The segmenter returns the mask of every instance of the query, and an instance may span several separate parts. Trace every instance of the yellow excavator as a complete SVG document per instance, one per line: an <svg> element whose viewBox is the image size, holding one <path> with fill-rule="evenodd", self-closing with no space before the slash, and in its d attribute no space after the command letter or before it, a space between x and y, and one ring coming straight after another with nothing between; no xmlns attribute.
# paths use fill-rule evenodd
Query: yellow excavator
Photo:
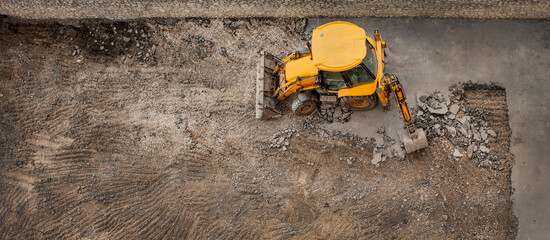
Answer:
<svg viewBox="0 0 550 240"><path fill-rule="evenodd" d="M309 115L321 107L329 107L338 105L354 111L361 111L373 109L380 102L385 110L390 108L389 96L391 95L398 105L408 133L403 135L403 140L406 152L410 153L423 148L428 145L424 131L420 128L415 128L406 101L405 93L401 84L396 76L384 72L384 61L386 44L382 39L378 30L374 30L374 39L366 36L365 30L349 22L337 21L322 25L313 30L311 43L307 42L307 47L299 47L291 54L282 60L266 52L261 52L257 75L256 118L265 119L276 117L282 115L276 106L279 102L296 93L297 97L292 104L292 111L299 116Z"/></svg>

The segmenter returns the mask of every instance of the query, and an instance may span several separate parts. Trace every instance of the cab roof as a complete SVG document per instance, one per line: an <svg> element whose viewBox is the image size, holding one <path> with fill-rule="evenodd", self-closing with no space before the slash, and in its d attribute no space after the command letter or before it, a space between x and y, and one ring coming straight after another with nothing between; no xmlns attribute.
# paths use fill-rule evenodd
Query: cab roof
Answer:
<svg viewBox="0 0 550 240"><path fill-rule="evenodd" d="M367 48L366 45L366 33L363 29L351 23L342 21L337 21L322 25L313 30L312 37L312 56L314 65L320 70L335 72L338 72L348 70L360 64L366 55Z"/></svg>

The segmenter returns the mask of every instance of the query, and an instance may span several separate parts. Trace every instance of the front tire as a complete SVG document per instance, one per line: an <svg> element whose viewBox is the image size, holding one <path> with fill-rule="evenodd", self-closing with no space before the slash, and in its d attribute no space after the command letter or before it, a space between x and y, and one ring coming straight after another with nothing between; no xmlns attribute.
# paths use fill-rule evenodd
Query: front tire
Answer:
<svg viewBox="0 0 550 240"><path fill-rule="evenodd" d="M296 98L292 104L292 111L298 116L304 116L309 115L314 112L317 108L318 106L318 102L314 94L308 93L299 93L297 98Z"/></svg>

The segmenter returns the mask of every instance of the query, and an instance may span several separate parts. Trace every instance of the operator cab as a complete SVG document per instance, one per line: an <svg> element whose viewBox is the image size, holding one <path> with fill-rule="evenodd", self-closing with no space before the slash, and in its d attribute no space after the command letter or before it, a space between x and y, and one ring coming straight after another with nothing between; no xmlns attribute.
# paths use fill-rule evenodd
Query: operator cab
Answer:
<svg viewBox="0 0 550 240"><path fill-rule="evenodd" d="M360 64L353 68L345 71L337 72L324 71L320 71L321 80L326 89L330 91L336 91L342 88L350 88L364 84L373 83L376 79L375 73L377 72L377 68L376 60L374 54L374 49L367 41L367 52L366 56Z"/></svg>
<svg viewBox="0 0 550 240"><path fill-rule="evenodd" d="M312 34L312 59L313 63L320 71L321 85L329 91L334 92L344 89L350 89L359 86L372 83L375 85L377 69L377 59L375 54L375 48L367 37L363 29L351 23L338 21L323 25L315 29ZM368 88L368 92L363 90L363 94L369 92L367 95L377 87L373 86Z"/></svg>

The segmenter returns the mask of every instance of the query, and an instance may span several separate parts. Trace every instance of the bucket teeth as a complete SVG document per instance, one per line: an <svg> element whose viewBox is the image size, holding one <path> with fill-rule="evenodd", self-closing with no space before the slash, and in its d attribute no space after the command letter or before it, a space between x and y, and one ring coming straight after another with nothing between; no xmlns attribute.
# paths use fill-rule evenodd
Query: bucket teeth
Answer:
<svg viewBox="0 0 550 240"><path fill-rule="evenodd" d="M274 70L277 65L277 61L275 57L268 53L262 51L260 54L260 61L258 65L257 73L256 86L256 103L255 107L256 111L256 118L261 119L267 119L281 116L281 112L275 108L278 101L273 97L274 91L278 82L274 77Z"/></svg>

